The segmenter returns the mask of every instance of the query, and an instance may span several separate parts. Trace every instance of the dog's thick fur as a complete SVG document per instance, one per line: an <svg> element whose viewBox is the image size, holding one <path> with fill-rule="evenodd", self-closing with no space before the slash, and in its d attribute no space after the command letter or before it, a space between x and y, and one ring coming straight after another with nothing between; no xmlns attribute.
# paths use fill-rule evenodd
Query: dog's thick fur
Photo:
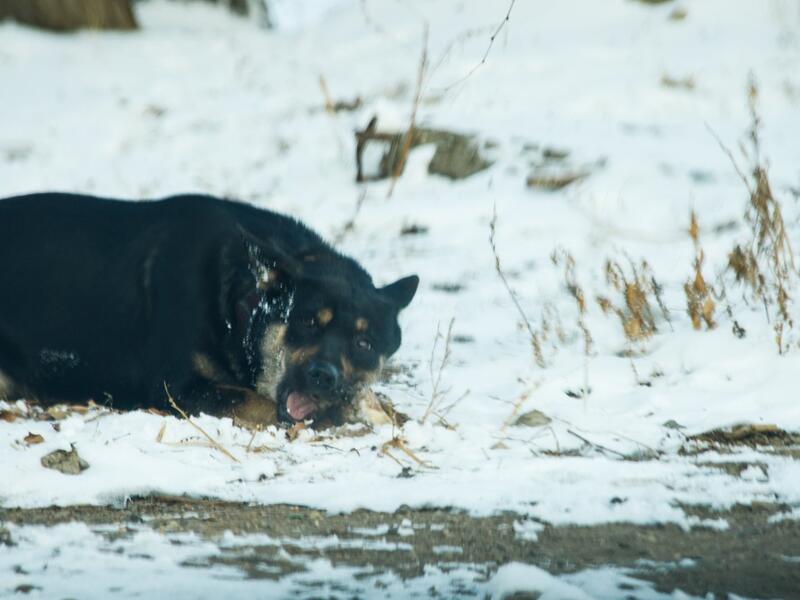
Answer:
<svg viewBox="0 0 800 600"><path fill-rule="evenodd" d="M397 315L413 298L419 281L414 275L378 289L357 262L334 251L316 234L292 218L236 202L198 195L177 196L158 201L131 202L60 193L43 193L0 200L0 382L0 394L33 397L43 402L92 400L121 409L148 407L168 409L166 389L185 410L226 416L254 401L274 402L278 419L291 422L306 418L340 420L358 392L374 378L384 361L401 345Z"/></svg>

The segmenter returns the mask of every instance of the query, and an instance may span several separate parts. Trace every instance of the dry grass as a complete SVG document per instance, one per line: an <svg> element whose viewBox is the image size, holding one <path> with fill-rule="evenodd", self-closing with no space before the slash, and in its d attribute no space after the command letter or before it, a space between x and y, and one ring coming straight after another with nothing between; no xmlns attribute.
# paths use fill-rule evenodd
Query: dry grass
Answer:
<svg viewBox="0 0 800 600"><path fill-rule="evenodd" d="M575 301L578 312L577 323L583 337L584 369L584 385L581 391L582 395L587 395L592 392L589 384L588 367L589 359L593 351L594 341L586 322L587 305L583 288L578 284L575 272L575 258L564 249L553 251L551 258L554 265L564 267L564 283L570 295Z"/></svg>
<svg viewBox="0 0 800 600"><path fill-rule="evenodd" d="M621 295L616 302L606 296L598 295L596 301L605 314L616 314L620 320L626 340L632 345L646 341L658 331L652 306L651 299L659 306L665 319L669 320L669 315L660 297L661 288L656 281L648 263L642 260L638 265L630 261L630 269L627 274L618 261L607 260L605 267L606 282Z"/></svg>
<svg viewBox="0 0 800 600"><path fill-rule="evenodd" d="M193 427L206 438L213 448L217 450L238 464L240 461L215 439L211 436L201 427L190 419L190 417L179 407L169 391L166 381L164 387L167 397L169 403L172 407L177 412ZM159 435L163 438L163 436L159 431Z"/></svg>
<svg viewBox="0 0 800 600"><path fill-rule="evenodd" d="M687 311L691 319L694 329L700 330L704 323L709 330L717 327L714 318L716 306L712 296L712 288L707 283L702 272L703 263L705 257L699 239L699 228L696 213L692 210L689 230L689 234L695 246L694 277L684 284L684 290L687 302Z"/></svg>
<svg viewBox="0 0 800 600"><path fill-rule="evenodd" d="M730 150L716 137L721 148L727 154L748 192L749 198L744 218L750 229L750 237L746 242L736 245L728 256L728 267L734 274L737 282L748 290L750 300L763 304L768 319L772 324L779 353L783 354L796 342L797 334L791 309L792 299L790 293L797 286L798 274L791 245L786 233L781 203L774 195L769 181L767 169L760 155L760 133L761 121L757 110L758 92L756 84L751 80L748 89L748 106L751 118L751 126L748 132L749 149L742 149L751 166L749 175L744 173Z"/></svg>

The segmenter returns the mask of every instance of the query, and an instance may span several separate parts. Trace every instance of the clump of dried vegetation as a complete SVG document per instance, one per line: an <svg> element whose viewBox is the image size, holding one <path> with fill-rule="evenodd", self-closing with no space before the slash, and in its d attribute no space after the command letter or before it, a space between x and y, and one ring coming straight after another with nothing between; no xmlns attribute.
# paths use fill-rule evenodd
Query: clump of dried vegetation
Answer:
<svg viewBox="0 0 800 600"><path fill-rule="evenodd" d="M735 336L744 337L745 331L735 318L726 287L726 275L734 274L736 283L744 287L744 299L749 304L763 305L766 317L774 331L774 338L780 354L785 354L792 346L800 346L800 338L793 315L793 297L800 277L786 228L782 207L769 181L767 168L760 154L760 135L761 121L757 109L758 89L752 80L748 88L748 105L751 121L746 143L741 150L750 167L746 173L740 168L732 152L717 138L720 147L727 154L749 194L744 214L748 237L733 246L724 265L708 264L701 240L698 215L692 210L687 233L694 246L694 257L690 275L683 285L687 313L695 330L711 330L717 327L718 313L727 314ZM627 344L623 354L629 357L636 375L633 359L665 322L673 329L671 314L664 300L663 289L647 260L636 261L626 256L626 260L606 259L604 266L604 278L610 291L594 295L597 304L604 314L618 318ZM545 305L541 322L533 324L526 314L502 266L495 242L497 215L495 210L490 225L490 244L495 260L495 268L529 335L535 361L539 367L546 367L543 345L548 342L567 344L557 311L553 305ZM589 393L588 362L594 350L594 341L587 322L591 290L587 294L576 278L576 259L566 250L558 249L550 256L554 265L562 269L566 292L574 299L577 309L577 326L581 334L586 362L582 395ZM525 392L516 405L509 422L513 420L531 392ZM559 339L549 339L555 330Z"/></svg>
<svg viewBox="0 0 800 600"><path fill-rule="evenodd" d="M618 261L607 260L605 266L605 280L621 297L615 301L605 295L597 295L596 300L604 314L615 314L619 319L626 339L629 345L629 352L636 345L646 341L658 330L653 303L659 308L666 321L670 322L670 315L662 297L662 287L657 281L649 264L644 259L638 264L629 259L629 269L627 273Z"/></svg>
<svg viewBox="0 0 800 600"><path fill-rule="evenodd" d="M565 287L570 295L574 300L578 311L577 324L582 335L584 359L584 384L580 395L587 395L592 392L589 385L588 368L589 359L593 351L594 341L586 321L587 305L583 288L579 285L575 272L575 259L568 251L561 249L553 252L551 260L555 266L563 266Z"/></svg>
<svg viewBox="0 0 800 600"><path fill-rule="evenodd" d="M716 305L712 297L712 287L708 285L702 271L705 255L699 240L699 228L696 213L692 210L689 233L695 247L694 276L684 284L684 290L687 302L687 310L695 330L701 330L704 322L708 329L713 329L716 325L714 318Z"/></svg>
<svg viewBox="0 0 800 600"><path fill-rule="evenodd" d="M738 165L731 151L718 140L723 151L727 154L748 191L749 199L745 212L744 219L749 226L750 238L735 246L728 256L728 268L734 273L736 282L744 286L747 292L746 299L763 305L767 319L772 324L779 353L784 354L796 342L797 334L794 320L791 313L792 293L797 284L798 274L790 241L786 233L782 208L780 202L774 195L769 181L767 169L760 155L760 135L761 121L757 110L758 92L756 84L751 80L748 89L748 107L751 119L751 126L748 132L749 150L742 146L742 152L751 164L750 173L746 175Z"/></svg>

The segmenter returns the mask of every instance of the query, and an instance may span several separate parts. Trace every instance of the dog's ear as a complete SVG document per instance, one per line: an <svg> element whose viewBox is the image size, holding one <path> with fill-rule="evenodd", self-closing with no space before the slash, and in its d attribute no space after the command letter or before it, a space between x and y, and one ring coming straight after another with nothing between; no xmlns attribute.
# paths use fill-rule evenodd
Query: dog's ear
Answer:
<svg viewBox="0 0 800 600"><path fill-rule="evenodd" d="M411 275L401 279L380 289L380 292L394 305L399 309L405 308L412 300L417 290L419 282L419 277L415 275Z"/></svg>

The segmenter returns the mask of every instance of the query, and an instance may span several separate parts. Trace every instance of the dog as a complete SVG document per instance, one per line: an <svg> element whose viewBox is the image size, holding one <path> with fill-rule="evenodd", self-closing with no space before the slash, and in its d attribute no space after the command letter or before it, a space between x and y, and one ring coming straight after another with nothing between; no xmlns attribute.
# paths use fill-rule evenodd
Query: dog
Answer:
<svg viewBox="0 0 800 600"><path fill-rule="evenodd" d="M125 201L62 193L44 193L0 199L0 396L33 398L44 404L92 401L122 410L149 408L168 411L176 404L189 413L239 417L247 422L292 424L302 422L337 424L381 408L367 391L386 361L401 345L398 313L411 303L420 282L416 274L377 288L368 273L354 260L336 251L296 219L242 203L203 195L181 195L153 201Z"/></svg>

